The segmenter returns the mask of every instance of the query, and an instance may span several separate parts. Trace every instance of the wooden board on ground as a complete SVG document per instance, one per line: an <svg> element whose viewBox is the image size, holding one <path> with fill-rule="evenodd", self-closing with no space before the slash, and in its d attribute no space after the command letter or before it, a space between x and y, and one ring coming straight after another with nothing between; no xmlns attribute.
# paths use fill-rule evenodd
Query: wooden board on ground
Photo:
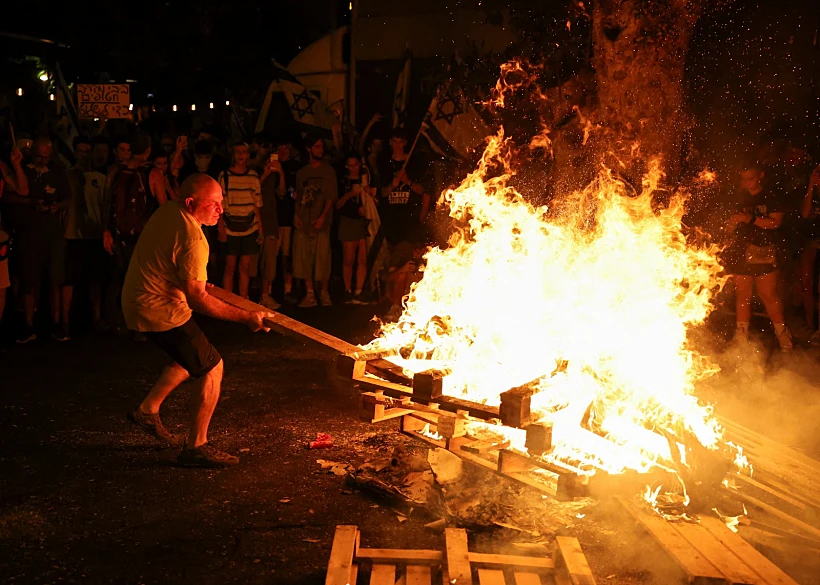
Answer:
<svg viewBox="0 0 820 585"><path fill-rule="evenodd" d="M469 551L467 533L464 529L450 528L445 529L445 550L372 549L361 547L359 529L354 526L337 526L333 541L325 585L356 585L357 575L369 572L370 585L394 585L397 575L402 575L398 582L407 585L429 585L441 583L445 585L506 585L505 574L512 574L517 585L596 585L577 539L570 537L560 537L560 542L555 542L553 558L543 556L490 554Z"/></svg>
<svg viewBox="0 0 820 585"><path fill-rule="evenodd" d="M690 583L754 585L798 585L795 581L720 521L707 516L702 517L698 524L683 521L671 522L661 518L655 511L639 506L629 498L616 498L635 520L646 529L684 572Z"/></svg>

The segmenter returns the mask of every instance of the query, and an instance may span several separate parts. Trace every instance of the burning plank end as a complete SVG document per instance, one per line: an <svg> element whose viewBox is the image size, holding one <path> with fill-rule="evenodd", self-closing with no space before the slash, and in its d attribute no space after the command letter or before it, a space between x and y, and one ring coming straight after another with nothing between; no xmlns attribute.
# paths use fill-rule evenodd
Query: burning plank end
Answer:
<svg viewBox="0 0 820 585"><path fill-rule="evenodd" d="M552 437L553 427L552 423L533 423L525 426L526 434L525 446L529 453L535 455L543 455L552 451Z"/></svg>
<svg viewBox="0 0 820 585"><path fill-rule="evenodd" d="M443 392L443 380L447 373L435 370L427 370L427 371L415 373L413 379L413 395L414 399L429 401L441 397Z"/></svg>
<svg viewBox="0 0 820 585"><path fill-rule="evenodd" d="M518 387L499 394L501 399L499 412L502 424L517 428L522 428L531 422L531 399L534 389L527 387Z"/></svg>

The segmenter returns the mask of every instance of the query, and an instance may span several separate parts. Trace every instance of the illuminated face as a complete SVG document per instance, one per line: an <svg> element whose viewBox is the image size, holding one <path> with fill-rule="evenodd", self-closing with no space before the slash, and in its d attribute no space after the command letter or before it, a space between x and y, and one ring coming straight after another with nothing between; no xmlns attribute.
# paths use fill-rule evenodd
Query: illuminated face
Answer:
<svg viewBox="0 0 820 585"><path fill-rule="evenodd" d="M762 190L762 182L764 175L762 171L755 169L741 170L740 177L740 184L743 189L750 192L755 193Z"/></svg>
<svg viewBox="0 0 820 585"><path fill-rule="evenodd" d="M282 144L277 147L276 151L279 156L279 162L285 161L290 159L290 148L291 148L289 144Z"/></svg>
<svg viewBox="0 0 820 585"><path fill-rule="evenodd" d="M407 140L401 137L392 137L390 140L391 149L392 149L394 153L403 153L407 143Z"/></svg>
<svg viewBox="0 0 820 585"><path fill-rule="evenodd" d="M199 172L206 172L210 165L212 159L212 155L197 154L194 158L194 162Z"/></svg>
<svg viewBox="0 0 820 585"><path fill-rule="evenodd" d="M122 142L118 144L115 154L118 163L124 163L128 161L131 157L131 149L130 144Z"/></svg>
<svg viewBox="0 0 820 585"><path fill-rule="evenodd" d="M159 156L154 159L154 166L162 172L163 174L167 172L168 168L168 157Z"/></svg>
<svg viewBox="0 0 820 585"><path fill-rule="evenodd" d="M52 143L48 142L43 143L36 143L32 149L32 162L37 166L47 166L50 160L53 149Z"/></svg>
<svg viewBox="0 0 820 585"><path fill-rule="evenodd" d="M320 139L315 142L309 149L310 154L313 159L319 160L323 159L325 150L324 141Z"/></svg>
<svg viewBox="0 0 820 585"><path fill-rule="evenodd" d="M234 163L239 166L244 166L248 163L250 156L250 148L246 145L238 145L234 147Z"/></svg>
<svg viewBox="0 0 820 585"><path fill-rule="evenodd" d="M86 143L81 143L76 146L74 153L78 165L83 166L88 162L91 155L91 145Z"/></svg>
<svg viewBox="0 0 820 585"><path fill-rule="evenodd" d="M223 198L221 188L214 182L207 186L207 192L194 198L189 198L185 201L187 209L194 217L204 225L209 226L213 226L217 224L219 219L223 212L222 202Z"/></svg>
<svg viewBox="0 0 820 585"><path fill-rule="evenodd" d="M95 167L101 167L105 165L108 159L109 151L109 146L103 143L95 144L92 150L92 162Z"/></svg>
<svg viewBox="0 0 820 585"><path fill-rule="evenodd" d="M346 166L349 172L353 176L358 176L361 169L361 165L360 161L356 158L351 157L347 159Z"/></svg>

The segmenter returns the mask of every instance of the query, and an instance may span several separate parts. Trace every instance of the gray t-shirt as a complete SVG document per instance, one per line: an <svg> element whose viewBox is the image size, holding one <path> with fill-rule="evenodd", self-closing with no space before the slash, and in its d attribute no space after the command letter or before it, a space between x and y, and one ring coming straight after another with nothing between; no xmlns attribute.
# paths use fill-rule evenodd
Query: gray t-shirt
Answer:
<svg viewBox="0 0 820 585"><path fill-rule="evenodd" d="M337 177L335 171L330 165L324 163L317 167L305 166L296 173L296 190L297 194L295 214L301 221L303 231L315 231L312 224L322 213L329 200L331 204L331 209L324 222L321 231L329 231L331 227L333 206L337 199Z"/></svg>

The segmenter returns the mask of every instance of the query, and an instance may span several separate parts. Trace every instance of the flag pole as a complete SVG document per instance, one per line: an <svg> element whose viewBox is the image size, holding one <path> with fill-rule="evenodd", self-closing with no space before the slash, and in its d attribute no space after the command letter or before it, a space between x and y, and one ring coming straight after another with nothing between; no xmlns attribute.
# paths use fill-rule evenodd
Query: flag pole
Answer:
<svg viewBox="0 0 820 585"><path fill-rule="evenodd" d="M425 125L423 120L422 123L417 134L416 135L411 147L410 151L409 151L407 156L404 161L401 171L405 170L408 162L414 151Z"/></svg>

